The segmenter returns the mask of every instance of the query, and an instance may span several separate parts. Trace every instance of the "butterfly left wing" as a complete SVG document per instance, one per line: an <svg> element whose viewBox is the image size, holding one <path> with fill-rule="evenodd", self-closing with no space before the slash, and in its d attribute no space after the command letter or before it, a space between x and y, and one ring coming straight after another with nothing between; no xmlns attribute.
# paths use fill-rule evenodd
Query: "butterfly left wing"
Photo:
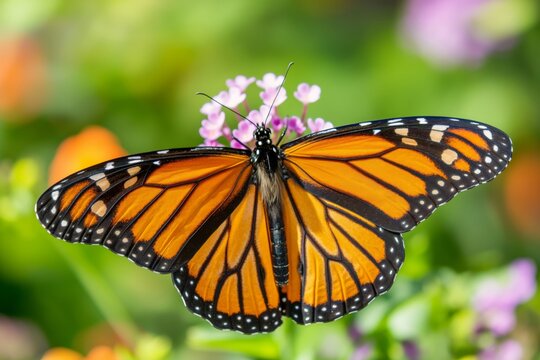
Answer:
<svg viewBox="0 0 540 360"><path fill-rule="evenodd" d="M278 291L275 282L271 260L270 239L267 216L259 190L255 185L251 184L241 202L225 221L221 224L189 261L173 274L174 284L182 297L187 307L194 313L206 319L216 328L234 330L246 333L271 332L282 323Z"/></svg>
<svg viewBox="0 0 540 360"><path fill-rule="evenodd" d="M251 168L248 151L223 148L191 148L159 151L116 159L92 167L70 176L48 189L36 202L37 217L46 230L54 236L66 241L105 246L117 254L127 257L138 265L159 272L167 273L178 269L180 265L190 258L239 203L247 188L251 174Z"/></svg>

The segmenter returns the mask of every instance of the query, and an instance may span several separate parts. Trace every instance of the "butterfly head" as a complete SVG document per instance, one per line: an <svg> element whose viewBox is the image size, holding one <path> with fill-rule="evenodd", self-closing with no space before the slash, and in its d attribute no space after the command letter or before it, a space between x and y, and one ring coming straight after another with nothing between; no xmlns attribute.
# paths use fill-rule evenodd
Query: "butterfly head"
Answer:
<svg viewBox="0 0 540 360"><path fill-rule="evenodd" d="M269 146L272 144L271 135L271 129L266 127L266 126L259 124L254 131L253 135L256 140L256 146L258 147L262 147L266 145Z"/></svg>

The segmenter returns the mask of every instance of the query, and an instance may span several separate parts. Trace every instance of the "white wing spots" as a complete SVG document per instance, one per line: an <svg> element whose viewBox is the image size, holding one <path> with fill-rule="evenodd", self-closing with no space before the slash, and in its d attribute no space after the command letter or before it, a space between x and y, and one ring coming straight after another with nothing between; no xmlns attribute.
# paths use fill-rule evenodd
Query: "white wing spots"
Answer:
<svg viewBox="0 0 540 360"><path fill-rule="evenodd" d="M81 228L77 228L76 227L75 232L79 234L81 233L83 229Z"/></svg>
<svg viewBox="0 0 540 360"><path fill-rule="evenodd" d="M487 129L487 127L483 125L478 125L477 127L480 129Z"/></svg>
<svg viewBox="0 0 540 360"><path fill-rule="evenodd" d="M474 174L478 174L477 175L481 173L481 170L477 168L477 169L474 170Z"/></svg>
<svg viewBox="0 0 540 360"><path fill-rule="evenodd" d="M52 189L52 190L56 190L60 189L62 185L60 184L55 185Z"/></svg>
<svg viewBox="0 0 540 360"><path fill-rule="evenodd" d="M124 188L126 189L132 186L137 182L138 178L136 177L137 176L133 177L124 182Z"/></svg>
<svg viewBox="0 0 540 360"><path fill-rule="evenodd" d="M166 154L170 151L168 150L160 150L162 151L157 151L157 154Z"/></svg>
<svg viewBox="0 0 540 360"><path fill-rule="evenodd" d="M494 139L493 138L492 134L490 130L484 130L483 132L484 136L490 140Z"/></svg>
<svg viewBox="0 0 540 360"><path fill-rule="evenodd" d="M96 234L100 234L104 233L104 228L99 228L96 232Z"/></svg>
<svg viewBox="0 0 540 360"><path fill-rule="evenodd" d="M52 214L56 214L57 210L56 206L53 206L50 211Z"/></svg>
<svg viewBox="0 0 540 360"><path fill-rule="evenodd" d="M127 244L129 241L130 240L126 237L124 237L121 241L122 243Z"/></svg>
<svg viewBox="0 0 540 360"><path fill-rule="evenodd" d="M358 124L358 125L363 127L368 126L372 124L372 122L362 122Z"/></svg>
<svg viewBox="0 0 540 360"><path fill-rule="evenodd" d="M435 189L433 189L431 193L434 195L438 195L439 194L439 190Z"/></svg>
<svg viewBox="0 0 540 360"><path fill-rule="evenodd" d="M103 177L103 178L97 181L96 184L102 191L106 191L110 186L110 184L109 180L105 177Z"/></svg>
<svg viewBox="0 0 540 360"><path fill-rule="evenodd" d="M62 220L60 225L63 227L66 227L68 225L68 221L64 220Z"/></svg>
<svg viewBox="0 0 540 360"><path fill-rule="evenodd" d="M445 184L443 180L438 180L437 183L440 187L443 187Z"/></svg>
<svg viewBox="0 0 540 360"><path fill-rule="evenodd" d="M442 152L441 156L441 160L448 165L451 165L458 158L458 154L453 150L449 149L446 149Z"/></svg>
<svg viewBox="0 0 540 360"><path fill-rule="evenodd" d="M397 135L406 136L408 136L409 129L407 128L398 128L394 130Z"/></svg>
<svg viewBox="0 0 540 360"><path fill-rule="evenodd" d="M448 125L433 125L429 134L429 136L431 139L431 141L437 142L441 142L445 130L448 129Z"/></svg>
<svg viewBox="0 0 540 360"><path fill-rule="evenodd" d="M100 217L103 217L105 214L107 210L107 206L105 204L102 200L100 200L96 202L91 206L91 211L96 215Z"/></svg>
<svg viewBox="0 0 540 360"><path fill-rule="evenodd" d="M96 181L101 180L99 179L105 178L105 174L103 173L100 173L90 176L90 179Z"/></svg>
<svg viewBox="0 0 540 360"><path fill-rule="evenodd" d="M121 232L120 230L115 230L114 235L119 236Z"/></svg>
<svg viewBox="0 0 540 360"><path fill-rule="evenodd" d="M488 164L490 164L492 161L491 157L487 156L485 158L485 162Z"/></svg>
<svg viewBox="0 0 540 360"><path fill-rule="evenodd" d="M423 125L428 124L427 120L424 118L417 118L417 121L420 122L418 123Z"/></svg>
<svg viewBox="0 0 540 360"><path fill-rule="evenodd" d="M51 194L51 198L55 201L57 201L59 197L59 191L53 191Z"/></svg>
<svg viewBox="0 0 540 360"><path fill-rule="evenodd" d="M376 134L380 133L381 130L379 129L374 129L373 131L373 135L378 135Z"/></svg>
<svg viewBox="0 0 540 360"><path fill-rule="evenodd" d="M444 134L442 131L437 130L434 130L430 131L430 139L435 142L440 143ZM435 128L435 127L436 126L432 127Z"/></svg>
<svg viewBox="0 0 540 360"><path fill-rule="evenodd" d="M114 169L114 162L108 162L105 166L105 170L110 170Z"/></svg>
<svg viewBox="0 0 540 360"><path fill-rule="evenodd" d="M397 118L397 119L388 120L388 123L391 124L395 123L400 122L404 119L401 118Z"/></svg>
<svg viewBox="0 0 540 360"><path fill-rule="evenodd" d="M137 163L142 162L142 159L132 159L134 160L130 160L129 159L128 164L133 164Z"/></svg>
<svg viewBox="0 0 540 360"><path fill-rule="evenodd" d="M131 176L135 175L140 172L141 168L142 167L136 166L134 167L132 167L127 170L128 174Z"/></svg>
<svg viewBox="0 0 540 360"><path fill-rule="evenodd" d="M494 144L493 147L493 151L498 152L499 149L497 144Z"/></svg>
<svg viewBox="0 0 540 360"><path fill-rule="evenodd" d="M141 159L141 156L137 155L133 155L135 156L130 156L129 155L128 160L134 160Z"/></svg>
<svg viewBox="0 0 540 360"><path fill-rule="evenodd" d="M406 125L402 122L397 122L395 123L390 123L387 125L392 126L399 126Z"/></svg>
<svg viewBox="0 0 540 360"><path fill-rule="evenodd" d="M447 125L433 125L432 128L432 130L439 131L443 131L447 130L449 126Z"/></svg>
<svg viewBox="0 0 540 360"><path fill-rule="evenodd" d="M451 178L452 180L457 181L461 180L461 177L458 175L452 175Z"/></svg>
<svg viewBox="0 0 540 360"><path fill-rule="evenodd" d="M413 146L417 146L418 144L416 140L410 138L404 137L403 136L402 141L403 143L407 145Z"/></svg>
<svg viewBox="0 0 540 360"><path fill-rule="evenodd" d="M157 160L153 162L153 164L158 166L162 164L161 163L159 160Z"/></svg>

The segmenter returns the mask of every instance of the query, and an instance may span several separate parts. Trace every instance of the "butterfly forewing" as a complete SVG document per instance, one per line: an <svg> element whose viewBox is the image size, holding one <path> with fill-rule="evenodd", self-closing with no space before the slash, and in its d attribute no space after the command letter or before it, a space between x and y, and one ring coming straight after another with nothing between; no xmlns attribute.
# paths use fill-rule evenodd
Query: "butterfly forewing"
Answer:
<svg viewBox="0 0 540 360"><path fill-rule="evenodd" d="M431 214L437 207L445 203L459 192L492 179L507 166L512 152L510 139L499 130L484 124L461 119L435 118L403 118L364 123L333 129L301 138L283 146L286 166L292 178L315 195L334 202L355 212L365 218L390 231L399 232L408 231Z"/></svg>
<svg viewBox="0 0 540 360"><path fill-rule="evenodd" d="M95 166L69 177L47 190L38 200L36 211L38 218L45 228L54 236L67 241L102 245L121 255L128 257L139 265L160 272L169 272L177 269L179 264L190 258L206 239L228 215L241 199L246 190L251 171L248 154L241 151L202 148L169 150L117 159Z"/></svg>

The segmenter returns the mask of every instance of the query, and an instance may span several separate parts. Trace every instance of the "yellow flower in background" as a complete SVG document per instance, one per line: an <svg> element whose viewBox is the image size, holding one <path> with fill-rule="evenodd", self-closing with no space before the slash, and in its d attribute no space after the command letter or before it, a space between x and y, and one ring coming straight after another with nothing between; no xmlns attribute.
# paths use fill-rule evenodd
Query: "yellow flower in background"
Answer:
<svg viewBox="0 0 540 360"><path fill-rule="evenodd" d="M84 129L78 134L68 138L61 143L52 162L49 173L49 183L52 184L73 173L85 168L102 162L107 160L126 155L126 151L120 145L115 135L105 128L98 126L91 126Z"/></svg>
<svg viewBox="0 0 540 360"><path fill-rule="evenodd" d="M0 117L10 121L19 121L22 119L27 119L38 111L45 100L46 88L46 65L43 53L38 43L29 38L0 39Z"/></svg>

